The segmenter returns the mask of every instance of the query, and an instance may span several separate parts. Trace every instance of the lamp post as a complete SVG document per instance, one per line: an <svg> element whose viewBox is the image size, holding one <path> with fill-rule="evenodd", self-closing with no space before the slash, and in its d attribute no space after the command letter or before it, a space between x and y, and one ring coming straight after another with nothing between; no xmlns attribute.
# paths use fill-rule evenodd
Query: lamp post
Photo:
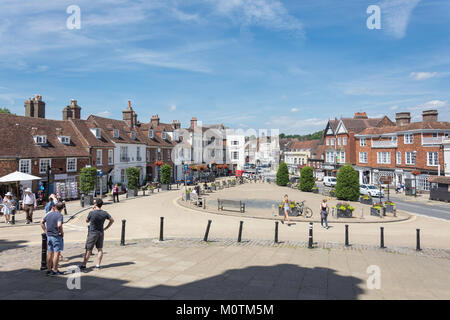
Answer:
<svg viewBox="0 0 450 320"><path fill-rule="evenodd" d="M50 194L50 178L51 168L49 164L47 166L47 187L46 198L47 200Z"/></svg>
<svg viewBox="0 0 450 320"><path fill-rule="evenodd" d="M414 151L413 154L413 158L415 169L414 175L415 179L414 192L414 196L417 197L417 174L416 170L417 172L416 166L417 168L416 159L416 151Z"/></svg>
<svg viewBox="0 0 450 320"><path fill-rule="evenodd" d="M185 164L183 160L182 162L182 166L184 178L184 182L185 196L185 201L187 201L187 195L186 180L186 171L184 166Z"/></svg>

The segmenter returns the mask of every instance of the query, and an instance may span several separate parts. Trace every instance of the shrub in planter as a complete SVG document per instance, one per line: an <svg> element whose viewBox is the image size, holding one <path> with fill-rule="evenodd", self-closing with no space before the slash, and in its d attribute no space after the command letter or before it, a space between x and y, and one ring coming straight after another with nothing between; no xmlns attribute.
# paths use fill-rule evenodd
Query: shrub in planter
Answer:
<svg viewBox="0 0 450 320"><path fill-rule="evenodd" d="M130 167L126 169L127 181L128 181L127 186L127 191L129 197L137 196L137 190L139 186L139 174L140 172L138 168L134 167Z"/></svg>
<svg viewBox="0 0 450 320"><path fill-rule="evenodd" d="M385 216L386 209L383 203L375 203L371 208L371 215L378 216Z"/></svg>
<svg viewBox="0 0 450 320"><path fill-rule="evenodd" d="M290 211L289 216L298 216L299 214L297 209L296 204L294 201L291 201L289 205L290 205L291 213ZM280 216L284 216L284 204L282 203L280 204L279 205L279 214Z"/></svg>
<svg viewBox="0 0 450 320"><path fill-rule="evenodd" d="M315 181L314 177L313 170L311 167L307 166L301 169L301 174L299 184L299 189L304 192L311 192L315 186Z"/></svg>
<svg viewBox="0 0 450 320"><path fill-rule="evenodd" d="M212 182L210 186L212 190L216 190L216 185L213 183Z"/></svg>
<svg viewBox="0 0 450 320"><path fill-rule="evenodd" d="M358 172L350 165L345 165L340 168L337 176L337 180L335 188L336 192L336 197L341 200L352 201L358 201L360 194L360 189Z"/></svg>
<svg viewBox="0 0 450 320"><path fill-rule="evenodd" d="M336 205L337 211L337 217L350 218L352 217L352 214L355 209L354 207L346 203L339 203Z"/></svg>
<svg viewBox="0 0 450 320"><path fill-rule="evenodd" d="M168 190L168 186L170 183L171 182L172 168L170 165L166 164L161 167L161 180L162 186L160 187L164 190Z"/></svg>
<svg viewBox="0 0 450 320"><path fill-rule="evenodd" d="M92 193L95 188L95 185L97 177L97 169L93 167L86 167L81 169L80 174L80 191L82 192L83 196L83 205L86 206L93 205L93 197Z"/></svg>
<svg viewBox="0 0 450 320"><path fill-rule="evenodd" d="M312 189L312 192L315 193L319 193L319 191L318 187L314 186Z"/></svg>
<svg viewBox="0 0 450 320"><path fill-rule="evenodd" d="M277 185L281 186L285 186L288 184L289 180L289 174L287 165L285 162L281 162L281 163L279 166L276 177L276 181Z"/></svg>
<svg viewBox="0 0 450 320"><path fill-rule="evenodd" d="M335 197L336 196L335 191L335 189L331 189L329 192L329 194L331 197Z"/></svg>
<svg viewBox="0 0 450 320"><path fill-rule="evenodd" d="M372 197L368 195L364 195L360 197L360 203L365 204L372 205L373 201Z"/></svg>
<svg viewBox="0 0 450 320"><path fill-rule="evenodd" d="M391 213L395 213L396 209L396 206L394 202L389 201L385 201L384 204L385 208L385 212Z"/></svg>

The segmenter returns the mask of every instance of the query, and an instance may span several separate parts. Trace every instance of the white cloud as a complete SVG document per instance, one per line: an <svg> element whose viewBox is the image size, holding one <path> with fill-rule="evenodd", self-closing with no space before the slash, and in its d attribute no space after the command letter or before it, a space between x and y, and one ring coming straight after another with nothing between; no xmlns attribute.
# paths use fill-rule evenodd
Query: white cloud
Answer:
<svg viewBox="0 0 450 320"><path fill-rule="evenodd" d="M105 111L97 113L97 116L108 118L109 117L112 115L111 112L107 111Z"/></svg>
<svg viewBox="0 0 450 320"><path fill-rule="evenodd" d="M393 111L398 109L398 107L400 106L397 105L389 107L389 110Z"/></svg>
<svg viewBox="0 0 450 320"><path fill-rule="evenodd" d="M386 30L390 34L396 38L402 38L406 35L406 31L408 26L411 15L414 9L419 3L422 0L385 0L380 4L381 12L382 28Z"/></svg>
<svg viewBox="0 0 450 320"><path fill-rule="evenodd" d="M292 112L294 113L299 111L299 109L297 108L292 108L291 111Z"/></svg>
<svg viewBox="0 0 450 320"><path fill-rule="evenodd" d="M432 78L436 76L437 74L437 72L411 72L409 76L415 80L424 80Z"/></svg>
<svg viewBox="0 0 450 320"><path fill-rule="evenodd" d="M170 106L170 110L171 112L176 111L177 107L177 106L173 104L171 105Z"/></svg>
<svg viewBox="0 0 450 320"><path fill-rule="evenodd" d="M280 132L291 134L306 134L315 132L324 128L328 120L326 119L314 118L304 119L298 118L294 118L290 116L281 116L279 117L273 117L268 121L264 124L272 126L271 127L275 128L279 128Z"/></svg>

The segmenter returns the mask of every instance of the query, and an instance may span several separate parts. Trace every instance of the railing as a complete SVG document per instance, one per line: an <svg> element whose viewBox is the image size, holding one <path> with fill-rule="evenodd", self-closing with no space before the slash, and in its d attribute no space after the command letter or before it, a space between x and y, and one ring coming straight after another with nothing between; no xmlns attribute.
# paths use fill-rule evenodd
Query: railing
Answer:
<svg viewBox="0 0 450 320"><path fill-rule="evenodd" d="M396 148L397 146L397 141L382 140L380 141L372 141L372 148Z"/></svg>
<svg viewBox="0 0 450 320"><path fill-rule="evenodd" d="M444 137L422 137L422 145L423 145L432 144L430 145L437 144L442 144L444 140Z"/></svg>
<svg viewBox="0 0 450 320"><path fill-rule="evenodd" d="M130 162L130 158L126 157L121 157L120 160L120 162Z"/></svg>

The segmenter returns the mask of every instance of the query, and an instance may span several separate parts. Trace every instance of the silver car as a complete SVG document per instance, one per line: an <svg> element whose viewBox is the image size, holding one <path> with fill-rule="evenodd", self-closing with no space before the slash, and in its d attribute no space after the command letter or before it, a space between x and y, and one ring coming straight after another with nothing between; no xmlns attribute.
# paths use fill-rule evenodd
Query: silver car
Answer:
<svg viewBox="0 0 450 320"><path fill-rule="evenodd" d="M360 186L360 194L372 196L370 197L380 197L380 189L373 185L365 184L361 185ZM384 197L384 192L385 191L381 190L381 197Z"/></svg>

